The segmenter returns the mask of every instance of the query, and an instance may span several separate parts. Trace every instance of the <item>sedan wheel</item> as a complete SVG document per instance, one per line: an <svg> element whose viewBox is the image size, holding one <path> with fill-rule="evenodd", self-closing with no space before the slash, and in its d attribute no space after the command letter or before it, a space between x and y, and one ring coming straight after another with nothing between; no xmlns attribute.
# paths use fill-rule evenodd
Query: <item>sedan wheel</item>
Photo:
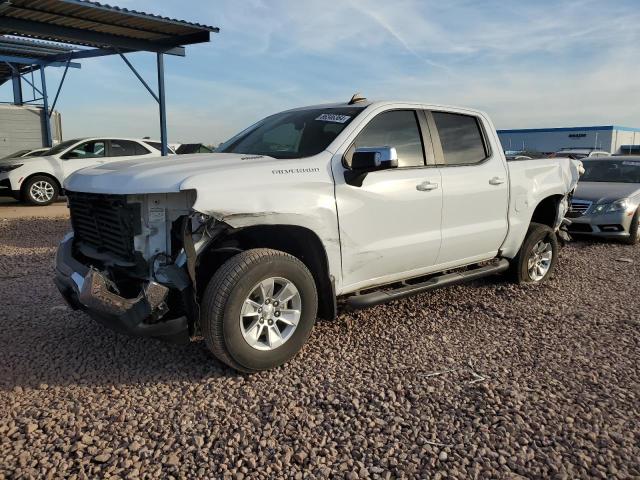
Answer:
<svg viewBox="0 0 640 480"><path fill-rule="evenodd" d="M58 197L59 191L58 187L54 180L47 176L39 175L40 176L35 176L26 181L22 189L23 195L23 199L31 205L37 205L41 206L48 205L55 201Z"/></svg>
<svg viewBox="0 0 640 480"><path fill-rule="evenodd" d="M39 181L33 184L32 183L29 193L33 199L40 203L45 203L52 200L54 193L54 189L53 185L49 182L45 181Z"/></svg>

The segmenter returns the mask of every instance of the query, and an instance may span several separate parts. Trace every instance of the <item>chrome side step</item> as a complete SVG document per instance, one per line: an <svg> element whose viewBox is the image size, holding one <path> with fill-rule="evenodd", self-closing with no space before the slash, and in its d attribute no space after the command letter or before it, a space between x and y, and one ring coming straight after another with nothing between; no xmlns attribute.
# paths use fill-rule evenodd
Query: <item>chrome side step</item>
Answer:
<svg viewBox="0 0 640 480"><path fill-rule="evenodd" d="M501 258L498 262L488 265L469 270L445 274L431 278L424 282L411 285L405 285L392 290L376 291L369 293L352 296L346 299L346 305L348 308L355 309L365 308L414 295L424 292L473 280L506 271L509 267L509 261Z"/></svg>

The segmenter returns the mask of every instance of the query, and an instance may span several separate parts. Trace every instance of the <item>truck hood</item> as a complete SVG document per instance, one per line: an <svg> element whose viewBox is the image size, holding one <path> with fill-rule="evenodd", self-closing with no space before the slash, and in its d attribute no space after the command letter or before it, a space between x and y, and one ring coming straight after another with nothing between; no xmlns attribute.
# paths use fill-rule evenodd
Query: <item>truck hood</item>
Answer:
<svg viewBox="0 0 640 480"><path fill-rule="evenodd" d="M579 182L573 198L591 201L595 203L611 203L624 198L633 197L640 194L640 184L634 183L598 182Z"/></svg>
<svg viewBox="0 0 640 480"><path fill-rule="evenodd" d="M260 175L257 171L248 172L258 166L264 166L266 170L272 167L282 168L283 162L291 162L291 160L279 160L272 157L244 154L209 153L205 154L176 155L165 157L152 157L108 163L79 170L67 178L64 184L65 188L71 191L98 193L125 194L167 193L181 191L183 183L192 177L219 172L219 180L223 183L226 174L240 170L247 170L246 176Z"/></svg>

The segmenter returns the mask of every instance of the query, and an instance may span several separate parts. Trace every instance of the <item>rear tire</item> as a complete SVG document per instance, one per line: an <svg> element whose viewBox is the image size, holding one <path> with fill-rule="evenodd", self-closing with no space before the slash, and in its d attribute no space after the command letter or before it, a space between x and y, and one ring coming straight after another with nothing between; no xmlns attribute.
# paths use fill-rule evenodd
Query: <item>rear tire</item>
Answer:
<svg viewBox="0 0 640 480"><path fill-rule="evenodd" d="M234 256L222 265L213 276L206 289L202 300L201 325L207 346L218 359L231 367L242 372L253 372L277 367L294 357L304 345L309 337L316 318L318 301L316 286L312 275L304 264L295 257L280 251L268 249L251 249Z"/></svg>
<svg viewBox="0 0 640 480"><path fill-rule="evenodd" d="M629 232L630 236L624 239L624 243L631 245L635 245L640 243L640 230L639 226L640 220L640 208L638 208L635 213L630 226Z"/></svg>
<svg viewBox="0 0 640 480"><path fill-rule="evenodd" d="M56 201L59 195L59 189L56 181L50 177L45 175L36 175L25 182L22 192L22 197L26 203L31 205L44 206L48 205Z"/></svg>
<svg viewBox="0 0 640 480"><path fill-rule="evenodd" d="M552 274L556 266L559 249L558 241L555 232L549 226L532 222L529 228L520 250L517 255L512 261L511 266L511 273L517 283L541 283L546 281Z"/></svg>

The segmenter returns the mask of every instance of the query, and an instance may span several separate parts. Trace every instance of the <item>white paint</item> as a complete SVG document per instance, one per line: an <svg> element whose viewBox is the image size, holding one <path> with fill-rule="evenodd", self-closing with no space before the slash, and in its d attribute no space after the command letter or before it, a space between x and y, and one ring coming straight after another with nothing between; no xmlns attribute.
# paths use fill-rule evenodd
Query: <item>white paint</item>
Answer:
<svg viewBox="0 0 640 480"><path fill-rule="evenodd" d="M138 159L79 171L67 180L66 189L77 191L133 195L149 207L149 199L165 193L168 202L172 192L195 192L192 210L208 214L236 228L258 225L288 225L306 228L315 233L324 246L338 295L377 285L474 263L501 255L507 258L515 256L523 240L535 208L542 200L552 195L564 196L576 186L578 175L578 162L558 159L506 162L494 126L483 113L467 109L415 103L378 102L371 104L342 131L324 152L310 158L279 160L269 157L222 153L186 155L176 158ZM458 167L431 166L394 169L369 173L360 187L345 184L342 157L362 128L377 114L392 109L429 109L474 115L482 121L493 153L482 165ZM426 182L440 186L433 189L417 189ZM146 209L148 226L153 227Z"/></svg>

